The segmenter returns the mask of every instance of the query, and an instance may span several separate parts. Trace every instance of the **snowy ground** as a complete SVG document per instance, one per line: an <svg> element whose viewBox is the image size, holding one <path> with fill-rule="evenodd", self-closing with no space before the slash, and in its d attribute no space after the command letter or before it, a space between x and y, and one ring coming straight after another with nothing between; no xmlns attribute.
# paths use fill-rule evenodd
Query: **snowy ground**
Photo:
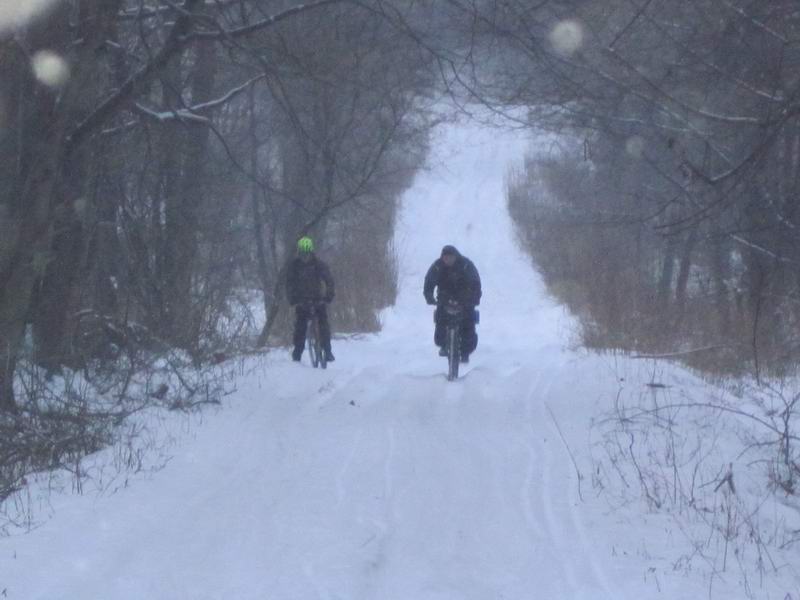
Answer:
<svg viewBox="0 0 800 600"><path fill-rule="evenodd" d="M575 323L546 296L541 280L515 246L504 198L505 170L523 155L527 142L517 134L461 125L441 131L430 171L422 173L407 195L396 238L401 258L401 293L396 307L384 314L385 332L369 339L335 343L336 362L326 371L316 371L276 354L241 379L225 407L186 428L176 421L172 432L179 438L164 469L138 478L116 493L50 496L52 517L30 533L14 533L0 541L0 593L11 599L361 600L562 599L604 600L683 599L746 597L736 576L718 578L711 588L706 575L673 568L687 541L660 515L644 515L637 503L615 509L591 486L588 427L593 416L606 409L618 388L618 364L568 348ZM421 296L423 274L446 242L455 245L478 265L484 284L479 348L461 381L445 381L445 363L433 349L431 311ZM755 592L765 598L796 598L797 589L768 584ZM569 451L585 476L580 482Z"/></svg>

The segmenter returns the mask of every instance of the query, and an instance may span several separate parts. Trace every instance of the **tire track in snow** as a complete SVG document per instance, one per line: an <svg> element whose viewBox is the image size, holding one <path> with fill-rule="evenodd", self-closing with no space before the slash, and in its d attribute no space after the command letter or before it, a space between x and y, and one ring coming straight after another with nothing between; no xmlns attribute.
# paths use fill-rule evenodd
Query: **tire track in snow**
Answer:
<svg viewBox="0 0 800 600"><path fill-rule="evenodd" d="M569 546L556 545L557 551L566 567L571 590L570 597L589 600L612 599L616 597L595 556L594 548L579 517L579 509L575 505L578 495L578 483L574 475L574 466L567 451L563 446L559 431L547 409L547 401L556 378L552 377L546 388L541 394L542 401L538 405L539 418L541 423L546 423L550 434L544 449L545 462L543 473L544 484L542 490L548 490L541 497L548 523L548 527L554 540L563 540L571 542ZM554 484L554 471L562 482ZM554 444L558 444L559 450L554 450ZM587 574L590 583L578 583L587 580ZM574 552L578 547L581 553Z"/></svg>
<svg viewBox="0 0 800 600"><path fill-rule="evenodd" d="M605 570L596 557L595 545L590 538L582 517L581 505L575 503L575 499L580 498L580 480L576 477L570 476L568 485L564 487L563 503L568 509L570 521L573 530L576 534L581 546L584 550L583 556L587 557L594 581L597 585L597 589L602 591L602 600L612 600L622 595L615 591L615 587L606 574ZM553 420L559 417L555 412L549 421L551 431L560 438L561 433ZM597 591L590 591L590 596L597 599ZM567 456L570 461L569 468L573 467L571 457ZM542 408L546 410L546 403L543 403ZM566 448L562 452L567 453Z"/></svg>
<svg viewBox="0 0 800 600"><path fill-rule="evenodd" d="M621 595L614 592L614 587L606 575L605 571L595 557L596 555L591 549L592 543L588 535L579 510L578 510L570 502L570 515L573 526L578 535L581 546L585 549L589 549L590 564L594 580L599 583L599 587L605 596L600 597L604 600L613 600ZM572 478L570 488L568 492L568 496L574 498L578 497L578 481Z"/></svg>
<svg viewBox="0 0 800 600"><path fill-rule="evenodd" d="M394 427L389 425L387 435L389 443L388 451L384 463L384 499L388 500L392 495L393 484L392 469L395 454L396 442L396 436Z"/></svg>
<svg viewBox="0 0 800 600"><path fill-rule="evenodd" d="M536 438L533 426L531 424L529 435L522 440L528 456L528 460L524 482L520 492L522 510L529 530L532 534L532 539L541 539L541 534L536 534L546 529L546 525L534 508L532 500L533 491L536 480L537 466L540 462L541 452L531 440ZM533 393L529 393L525 402L526 422L530 423L530 404L533 400ZM532 391L538 387L546 371L541 370L531 387Z"/></svg>
<svg viewBox="0 0 800 600"><path fill-rule="evenodd" d="M554 532L547 518L543 518L535 516L540 512L535 509L532 499L536 494L534 487L536 483L535 473L541 462L541 452L537 449L535 444L528 443L529 461L525 484L522 491L525 512L529 528L535 527L537 542L538 544L547 543L551 548L556 549L557 541L554 537ZM549 582L543 582L549 592L560 598L573 598L571 591L575 589L575 575L563 565L570 564L559 555L558 560L553 560L550 552L548 548L544 551L548 557L548 562L550 577ZM537 434L532 426L530 432L532 437ZM565 580L568 585L564 585Z"/></svg>
<svg viewBox="0 0 800 600"><path fill-rule="evenodd" d="M541 485L536 492L531 491L530 497L535 493L544 516L541 522L555 559L550 561L550 566L561 576L552 577L550 583L555 586L560 597L577 598L576 593L580 588L580 576L574 565L575 554L563 546L564 532L552 503L553 491L552 466L553 460L551 445L543 435L543 431L533 424L538 423L543 424L542 416L543 398L547 397L555 381L549 365L541 365L542 374L531 387L526 401L528 416L527 420L530 440L543 440L529 443L539 461L538 465L541 470ZM549 376L543 387L538 386L546 372ZM534 405L538 405L539 418L534 418Z"/></svg>
<svg viewBox="0 0 800 600"><path fill-rule="evenodd" d="M337 491L337 502L336 507L340 509L347 495L347 491L344 482L346 476L352 464L360 445L363 434L363 429L359 427L359 429L354 437L354 440L350 450L336 478L335 483Z"/></svg>
<svg viewBox="0 0 800 600"><path fill-rule="evenodd" d="M387 591L390 587L387 583L387 569L393 560L390 551L390 539L393 532L394 515L392 511L393 477L396 443L396 434L394 425L389 425L383 437L385 441L385 452L382 462L382 497L379 504L377 514L373 516L360 515L357 520L361 524L367 524L373 528L373 532L359 549L367 552L361 572L362 580L359 586L361 592L353 597L374 598L385 597Z"/></svg>

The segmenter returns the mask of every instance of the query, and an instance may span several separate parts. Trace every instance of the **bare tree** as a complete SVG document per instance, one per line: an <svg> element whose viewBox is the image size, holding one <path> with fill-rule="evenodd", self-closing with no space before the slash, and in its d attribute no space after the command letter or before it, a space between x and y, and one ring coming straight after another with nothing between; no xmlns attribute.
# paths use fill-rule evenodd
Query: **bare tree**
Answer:
<svg viewBox="0 0 800 600"><path fill-rule="evenodd" d="M308 3L278 2L266 13L262 3L244 0L222 3L187 0L180 6L120 1L66 3L4 41L0 65L5 81L17 82L4 99L6 114L14 116L0 138L6 195L0 200L0 407L14 410L14 371L29 326L39 364L56 371L62 364L80 365L85 357L81 342L88 309L98 316L95 323L108 323L109 318L146 327L161 343L184 348L199 358L211 348L215 325L229 309L233 291L248 287L254 253L270 310L277 306L275 288L288 245L299 232L313 229L322 239L331 219L341 207L392 203L420 162L401 159L423 147L428 123L419 100L431 88L430 52L423 61L414 38L392 26L375 3L323 0ZM27 60L46 48L66 63L70 77L49 86L37 79ZM254 230L252 251L237 232ZM250 195L249 210L241 200L220 202L219 197L242 199Z"/></svg>

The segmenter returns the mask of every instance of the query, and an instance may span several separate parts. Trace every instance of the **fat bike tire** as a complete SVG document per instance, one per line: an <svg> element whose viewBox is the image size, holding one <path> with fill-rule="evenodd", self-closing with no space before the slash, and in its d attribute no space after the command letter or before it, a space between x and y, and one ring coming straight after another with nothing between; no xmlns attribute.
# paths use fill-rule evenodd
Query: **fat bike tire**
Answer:
<svg viewBox="0 0 800 600"><path fill-rule="evenodd" d="M460 361L459 344L459 339L458 330L455 328L450 328L447 333L447 342L448 348L447 352L448 362L448 373L447 377L448 381L453 381L458 378Z"/></svg>
<svg viewBox="0 0 800 600"><path fill-rule="evenodd" d="M309 324L309 328L307 336L307 343L310 361L312 366L315 368L319 367L320 361L319 342L318 342L316 318Z"/></svg>
<svg viewBox="0 0 800 600"><path fill-rule="evenodd" d="M315 331L315 340L316 344L317 360L319 368L323 369L327 369L327 357L325 352L321 346L320 327L318 318L315 318L313 324Z"/></svg>

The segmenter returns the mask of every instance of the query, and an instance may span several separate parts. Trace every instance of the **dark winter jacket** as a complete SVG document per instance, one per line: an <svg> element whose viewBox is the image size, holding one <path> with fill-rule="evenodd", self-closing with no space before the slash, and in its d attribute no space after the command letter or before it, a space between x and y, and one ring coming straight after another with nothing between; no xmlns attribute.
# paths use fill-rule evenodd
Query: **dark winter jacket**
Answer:
<svg viewBox="0 0 800 600"><path fill-rule="evenodd" d="M437 259L431 266L426 275L424 283L424 295L427 301L432 303L434 296L434 289L438 288L437 295L440 303L449 299L454 299L464 305L479 305L482 293L480 277L476 267L469 259L461 255L457 250L453 249L456 255L456 260L452 267L447 267L441 258Z"/></svg>
<svg viewBox="0 0 800 600"><path fill-rule="evenodd" d="M330 303L334 296L334 282L329 267L313 253L309 260L305 261L298 257L293 258L289 265L287 271L286 288L288 302L293 305L308 300L322 300Z"/></svg>

